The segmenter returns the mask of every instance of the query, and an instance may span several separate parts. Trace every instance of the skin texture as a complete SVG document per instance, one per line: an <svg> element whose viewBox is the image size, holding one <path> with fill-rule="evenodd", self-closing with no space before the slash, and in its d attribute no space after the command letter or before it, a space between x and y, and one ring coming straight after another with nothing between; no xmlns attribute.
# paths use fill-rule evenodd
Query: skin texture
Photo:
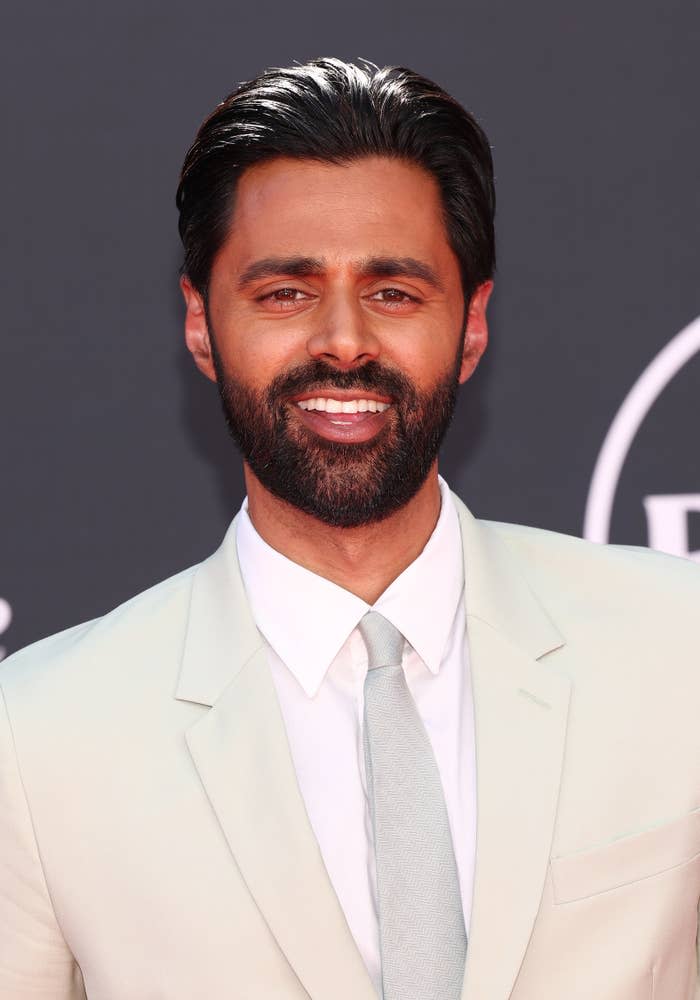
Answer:
<svg viewBox="0 0 700 1000"><path fill-rule="evenodd" d="M431 175L418 166L383 157L366 157L342 166L281 157L248 169L239 180L229 235L213 263L209 291L209 315L222 368L252 388L264 390L274 378L312 359L321 359L343 373L374 359L398 369L420 390L430 391L453 363L461 339L464 304L458 261L447 240L438 188ZM372 603L424 548L439 516L440 501L436 461L421 489L403 508L378 523L350 528L333 527L283 501L265 489L248 465L244 464L250 516L261 537L287 557ZM186 303L185 340L199 370L216 382L208 322L201 296L184 276L180 282ZM486 310L492 287L490 280L477 287L469 305L459 382L470 378L488 342ZM252 265L271 259L313 258L318 264L301 274L290 266L240 282ZM419 261L433 274L389 272L375 260ZM305 419L292 403L291 421Z"/></svg>

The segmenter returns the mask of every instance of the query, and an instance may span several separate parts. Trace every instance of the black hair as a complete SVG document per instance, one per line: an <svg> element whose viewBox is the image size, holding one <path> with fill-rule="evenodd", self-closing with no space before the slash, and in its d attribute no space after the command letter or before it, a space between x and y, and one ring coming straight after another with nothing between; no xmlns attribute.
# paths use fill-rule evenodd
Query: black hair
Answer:
<svg viewBox="0 0 700 1000"><path fill-rule="evenodd" d="M408 68L360 66L333 58L319 58L302 65L268 70L253 80L241 84L203 122L183 164L176 199L179 214L179 231L184 247L183 271L206 300L212 263L226 237L233 207L236 182L247 167L279 156L342 163L370 155L384 155L418 164L432 174L440 188L449 242L459 261L465 297L468 302L477 286L492 276L495 264L493 164L488 139L472 115L438 85Z"/></svg>

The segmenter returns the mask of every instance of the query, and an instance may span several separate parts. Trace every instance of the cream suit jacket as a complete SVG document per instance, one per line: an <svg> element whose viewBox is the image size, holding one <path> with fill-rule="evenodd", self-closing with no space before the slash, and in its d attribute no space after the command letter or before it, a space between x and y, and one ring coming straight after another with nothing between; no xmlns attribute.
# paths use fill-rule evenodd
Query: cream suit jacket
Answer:
<svg viewBox="0 0 700 1000"><path fill-rule="evenodd" d="M240 578L233 528L207 561L155 587L104 617L33 645L2 663L0 676L4 707L0 715L0 994L2 1000L329 1000L377 1000L329 880L300 795L261 636L254 626ZM478 798L476 876L463 1000L698 1000L697 929L700 888L700 654L700 571L696 565L642 550L599 546L541 530L475 520L458 501L464 546L468 635L475 707Z"/></svg>

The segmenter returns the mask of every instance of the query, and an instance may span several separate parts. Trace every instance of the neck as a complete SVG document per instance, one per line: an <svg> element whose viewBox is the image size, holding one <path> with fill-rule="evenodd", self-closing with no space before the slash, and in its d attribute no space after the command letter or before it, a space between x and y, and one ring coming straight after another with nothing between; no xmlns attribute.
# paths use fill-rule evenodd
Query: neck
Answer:
<svg viewBox="0 0 700 1000"><path fill-rule="evenodd" d="M256 530L269 545L293 561L348 590L372 605L389 585L421 552L433 531L440 513L440 494L436 462L420 490L405 506L380 522L354 528L332 527L282 501L267 491L246 464L244 468L248 500L248 513Z"/></svg>

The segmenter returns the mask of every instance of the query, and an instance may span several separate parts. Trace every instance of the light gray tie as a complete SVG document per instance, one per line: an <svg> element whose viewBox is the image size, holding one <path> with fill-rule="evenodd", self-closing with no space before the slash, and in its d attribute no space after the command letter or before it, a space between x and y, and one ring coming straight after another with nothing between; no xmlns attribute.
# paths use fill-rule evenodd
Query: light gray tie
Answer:
<svg viewBox="0 0 700 1000"><path fill-rule="evenodd" d="M384 1000L460 1000L466 953L466 938L456 864L440 777L430 742L406 683L401 663L404 639L401 633L378 612L368 612L358 625L368 650L369 668L364 687L364 751L375 844L383 991Z"/></svg>

